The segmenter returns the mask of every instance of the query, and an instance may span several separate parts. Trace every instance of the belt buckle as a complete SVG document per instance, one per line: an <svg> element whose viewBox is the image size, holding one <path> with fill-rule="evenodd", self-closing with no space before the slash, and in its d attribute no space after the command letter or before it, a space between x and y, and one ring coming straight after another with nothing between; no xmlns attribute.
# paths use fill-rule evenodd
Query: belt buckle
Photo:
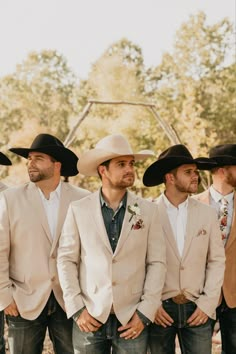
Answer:
<svg viewBox="0 0 236 354"><path fill-rule="evenodd" d="M173 302L175 302L177 304L184 304L190 301L185 297L186 296L182 293L180 294L179 294L176 296L172 298Z"/></svg>

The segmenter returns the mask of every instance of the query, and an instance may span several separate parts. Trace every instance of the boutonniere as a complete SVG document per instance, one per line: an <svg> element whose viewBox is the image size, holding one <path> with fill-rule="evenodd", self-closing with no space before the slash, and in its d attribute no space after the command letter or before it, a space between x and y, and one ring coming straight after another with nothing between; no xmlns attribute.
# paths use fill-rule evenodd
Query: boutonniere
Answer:
<svg viewBox="0 0 236 354"><path fill-rule="evenodd" d="M137 203L133 204L135 205L128 206L128 211L131 215L129 221L130 223L133 218L134 223L132 225L132 229L137 230L141 228L144 228L144 224L143 221L140 216L141 216L140 209Z"/></svg>
<svg viewBox="0 0 236 354"><path fill-rule="evenodd" d="M200 229L197 235L197 236L206 235L207 233L208 232L204 229L201 229L201 231Z"/></svg>

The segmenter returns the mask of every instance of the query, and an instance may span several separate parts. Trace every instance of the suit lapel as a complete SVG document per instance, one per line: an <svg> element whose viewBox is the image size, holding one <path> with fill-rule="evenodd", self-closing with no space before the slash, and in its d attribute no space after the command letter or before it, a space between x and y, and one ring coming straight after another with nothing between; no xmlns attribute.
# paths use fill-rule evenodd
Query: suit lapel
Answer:
<svg viewBox="0 0 236 354"><path fill-rule="evenodd" d="M97 191L89 196L88 201L89 205L88 206L88 210L91 214L95 223L95 228L96 226L97 231L103 242L110 252L113 253L109 240L103 218L101 210L100 195L100 190Z"/></svg>
<svg viewBox="0 0 236 354"><path fill-rule="evenodd" d="M227 241L225 247L225 249L226 251L235 240L236 238L236 194L234 191L234 199L233 212L232 223L230 232L229 237Z"/></svg>
<svg viewBox="0 0 236 354"><path fill-rule="evenodd" d="M130 192L126 192L128 193L127 198L127 204L123 222L121 231L120 235L116 249L114 253L115 256L119 251L128 237L132 229L132 223L133 222L129 221L131 215L128 211L128 206L135 205L133 204L137 203L137 197L130 193Z"/></svg>
<svg viewBox="0 0 236 354"><path fill-rule="evenodd" d="M43 205L39 192L35 184L31 182L30 182L28 186L28 198L33 209L34 207L36 214L36 215L44 230L49 241L52 243L52 237L50 231L50 229L48 223L47 218Z"/></svg>
<svg viewBox="0 0 236 354"><path fill-rule="evenodd" d="M191 244L193 236L196 235L198 230L196 228L198 224L197 220L196 203L199 203L194 200L195 199L189 198L188 201L188 207L187 222L185 236L186 234L185 240L183 253L182 258L183 260L187 254Z"/></svg>
<svg viewBox="0 0 236 354"><path fill-rule="evenodd" d="M166 236L166 238L171 246L177 258L180 259L180 257L177 246L176 242L172 229L169 219L166 209L165 203L162 194L157 203L160 214L160 218L162 225L163 230Z"/></svg>
<svg viewBox="0 0 236 354"><path fill-rule="evenodd" d="M56 234L54 240L53 239L52 253L57 243L60 236L61 232L64 222L68 209L69 205L71 201L70 195L67 184L62 182L61 183L61 191L59 207L58 211L57 222Z"/></svg>

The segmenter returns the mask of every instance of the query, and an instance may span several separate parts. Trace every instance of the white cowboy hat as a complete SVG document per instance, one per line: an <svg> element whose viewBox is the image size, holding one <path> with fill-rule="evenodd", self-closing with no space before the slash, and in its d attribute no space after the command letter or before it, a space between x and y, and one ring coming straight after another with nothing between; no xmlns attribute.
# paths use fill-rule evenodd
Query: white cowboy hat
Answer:
<svg viewBox="0 0 236 354"><path fill-rule="evenodd" d="M151 151L146 151L138 153L134 153L131 148L128 142L124 136L119 134L112 134L114 135L109 135L100 140L96 145L95 148L85 152L81 155L78 164L78 168L81 174L88 176L98 176L97 169L99 165L108 160L121 156L125 156L129 155L133 156L136 161L145 159L152 155Z"/></svg>

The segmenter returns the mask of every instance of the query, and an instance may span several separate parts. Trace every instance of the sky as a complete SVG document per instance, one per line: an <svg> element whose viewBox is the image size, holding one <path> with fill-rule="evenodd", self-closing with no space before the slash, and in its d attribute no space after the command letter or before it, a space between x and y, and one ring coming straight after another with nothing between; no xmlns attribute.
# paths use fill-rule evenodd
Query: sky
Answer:
<svg viewBox="0 0 236 354"><path fill-rule="evenodd" d="M126 38L141 47L146 67L160 65L162 54L172 50L176 32L180 27L182 23L188 21L190 15L193 15L202 10L207 16L207 23L210 25L227 17L235 24L235 0L120 0L0 0L0 76L4 76L15 71L16 65L21 63L31 51L40 51L44 49L56 50L66 58L69 65L79 78L86 79L92 65L111 44L121 39Z"/></svg>

